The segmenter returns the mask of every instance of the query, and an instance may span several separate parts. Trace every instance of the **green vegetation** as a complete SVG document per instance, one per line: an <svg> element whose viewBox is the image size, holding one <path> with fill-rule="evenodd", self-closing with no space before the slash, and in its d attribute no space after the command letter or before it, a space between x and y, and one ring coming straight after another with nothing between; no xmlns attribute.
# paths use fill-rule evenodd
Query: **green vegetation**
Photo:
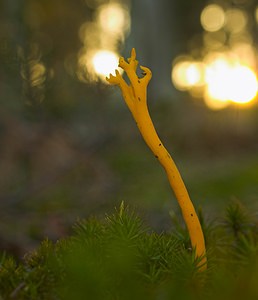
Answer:
<svg viewBox="0 0 258 300"><path fill-rule="evenodd" d="M257 218L250 213L239 203L234 202L228 206L225 215L221 219L208 224L199 212L207 244L208 269L204 272L198 272L198 263L192 250L187 231L174 219L174 229L169 233L156 233L147 228L136 214L122 204L113 214L106 216L105 220L98 220L94 218L77 222L74 228L74 234L70 237L59 241L55 244L48 240L44 241L36 251L26 255L22 261L18 262L6 254L2 254L0 264L0 299L92 299L96 300L101 299L217 299L218 295L222 299L257 299L258 293L257 281L258 275L258 227Z"/></svg>

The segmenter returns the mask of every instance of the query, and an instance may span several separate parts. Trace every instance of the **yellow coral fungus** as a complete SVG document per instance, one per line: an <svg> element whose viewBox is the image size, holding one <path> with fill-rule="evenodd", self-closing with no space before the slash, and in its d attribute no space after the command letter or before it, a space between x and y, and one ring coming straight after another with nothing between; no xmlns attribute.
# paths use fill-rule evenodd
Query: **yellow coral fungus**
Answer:
<svg viewBox="0 0 258 300"><path fill-rule="evenodd" d="M191 240L192 248L195 249L196 258L200 259L199 266L201 271L206 269L206 254L204 237L200 223L194 207L188 193L180 174L172 158L162 143L155 129L148 110L147 103L147 86L152 76L150 69L146 67L140 66L144 73L143 77L139 78L136 73L138 62L136 59L136 52L134 47L131 52L131 57L126 61L122 56L119 60L119 65L126 73L132 85L128 85L117 69L114 77L111 73L109 78L106 78L109 83L120 87L124 99L134 118L143 138L151 150L164 168L167 174L169 182L174 192L182 212L189 234Z"/></svg>

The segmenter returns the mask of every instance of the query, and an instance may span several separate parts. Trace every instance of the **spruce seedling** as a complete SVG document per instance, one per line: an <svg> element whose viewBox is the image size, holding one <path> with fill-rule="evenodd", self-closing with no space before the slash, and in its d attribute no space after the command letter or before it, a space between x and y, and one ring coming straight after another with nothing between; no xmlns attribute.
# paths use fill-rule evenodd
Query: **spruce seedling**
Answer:
<svg viewBox="0 0 258 300"><path fill-rule="evenodd" d="M127 61L122 57L120 57L118 66L122 68L127 75L131 85L128 85L117 69L114 77L111 73L109 78L105 78L110 84L119 86L122 92L123 97L134 118L143 138L148 146L164 168L167 174L169 182L174 192L182 212L182 214L189 232L192 247L195 252L196 258L200 259L199 266L200 270L205 270L207 267L205 243L203 233L199 219L179 171L175 163L161 141L156 131L150 116L147 105L147 86L152 76L151 70L147 67L141 66L140 67L143 72L143 77L139 78L136 73L138 62L136 59L136 52L134 47L131 52L131 56Z"/></svg>

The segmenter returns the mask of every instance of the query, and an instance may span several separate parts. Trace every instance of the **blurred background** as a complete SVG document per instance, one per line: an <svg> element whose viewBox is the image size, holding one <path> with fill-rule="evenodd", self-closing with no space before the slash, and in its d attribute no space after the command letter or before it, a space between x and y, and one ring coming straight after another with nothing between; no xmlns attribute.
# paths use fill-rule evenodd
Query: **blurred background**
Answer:
<svg viewBox="0 0 258 300"><path fill-rule="evenodd" d="M117 67L119 55L129 57L131 48L135 46L140 64L148 67L154 72L148 91L149 109L159 135L179 167L196 208L201 206L207 219L217 215L233 200L239 200L256 211L258 201L258 111L257 80L258 6L256 0L161 0L73 0L22 0L16 1L0 0L0 249L18 256L35 247L46 237L55 240L70 233L72 224L79 218L86 218L92 215L102 217L120 205L121 201L136 209L153 229L160 231L168 230L172 227L171 214L181 215L165 174L143 141L118 89L105 83L105 77Z"/></svg>

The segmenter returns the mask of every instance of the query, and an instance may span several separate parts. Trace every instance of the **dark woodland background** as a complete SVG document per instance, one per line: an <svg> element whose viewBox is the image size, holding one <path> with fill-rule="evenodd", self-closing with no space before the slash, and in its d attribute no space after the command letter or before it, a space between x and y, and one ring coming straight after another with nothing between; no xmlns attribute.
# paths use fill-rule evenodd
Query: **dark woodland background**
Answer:
<svg viewBox="0 0 258 300"><path fill-rule="evenodd" d="M172 225L170 213L181 214L168 184L165 174L144 143L118 90L98 80L91 81L77 73L77 59L83 44L78 35L81 25L93 20L98 6L110 1L62 0L20 0L14 1L0 0L0 248L19 256L38 245L45 237L55 240L70 233L71 227L78 218L85 218L92 215L103 216L123 201L130 206L136 207L150 226L159 231L169 230ZM239 200L254 209L258 207L258 103L246 108L233 106L217 111L210 110L202 101L192 98L188 93L177 91L171 82L171 72L172 62L175 57L201 46L199 38L203 31L200 22L200 13L208 1L170 0L133 0L121 2L127 5L131 20L130 30L117 44L118 53L128 57L132 47L136 48L140 64L150 67L154 73L149 88L149 108L158 132L179 167L195 206L201 206L207 218L220 212L231 200ZM228 5L245 6L245 10L251 15L255 9L255 1L218 1ZM251 31L257 47L257 23ZM86 43L83 48L91 47Z"/></svg>

